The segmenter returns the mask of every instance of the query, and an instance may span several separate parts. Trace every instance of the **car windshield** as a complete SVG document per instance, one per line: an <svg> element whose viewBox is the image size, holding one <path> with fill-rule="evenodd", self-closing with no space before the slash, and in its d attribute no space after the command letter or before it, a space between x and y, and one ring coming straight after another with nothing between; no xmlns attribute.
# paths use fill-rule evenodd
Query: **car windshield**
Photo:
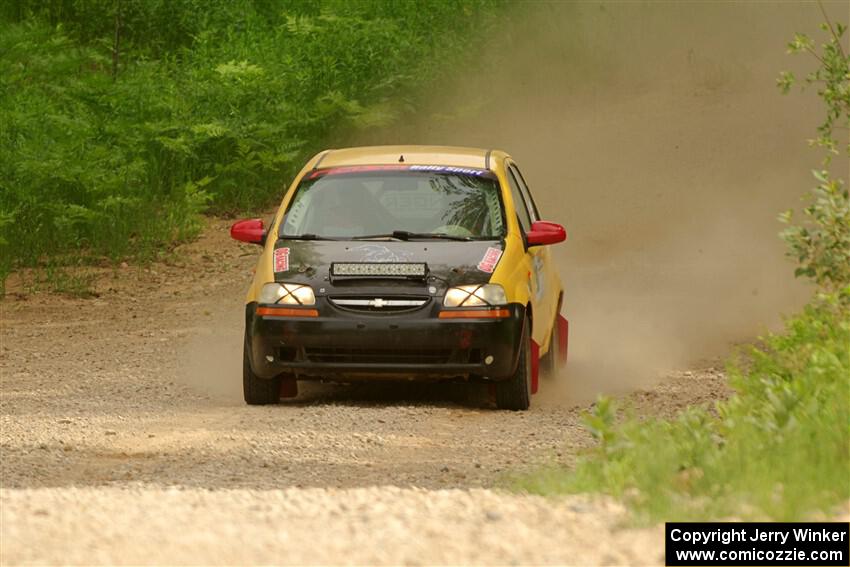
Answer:
<svg viewBox="0 0 850 567"><path fill-rule="evenodd" d="M404 233L406 238L451 237L466 239L500 239L506 231L498 181L486 170L433 166L366 166L317 170L307 175L298 187L282 222L280 238L310 237L343 239L370 237L392 237Z"/></svg>

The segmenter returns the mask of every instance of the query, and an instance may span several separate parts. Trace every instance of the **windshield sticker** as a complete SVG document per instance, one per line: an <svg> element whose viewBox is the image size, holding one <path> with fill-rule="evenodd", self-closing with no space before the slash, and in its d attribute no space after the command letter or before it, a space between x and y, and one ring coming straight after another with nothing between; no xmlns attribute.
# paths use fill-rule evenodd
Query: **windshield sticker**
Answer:
<svg viewBox="0 0 850 567"><path fill-rule="evenodd" d="M497 248L489 247L488 248L484 256L477 266L479 270L488 273L492 273L494 270L502 254L502 250Z"/></svg>
<svg viewBox="0 0 850 567"><path fill-rule="evenodd" d="M442 173L451 173L472 176L479 176L485 174L488 170L448 166L428 165L413 165L409 167L411 171L422 171Z"/></svg>
<svg viewBox="0 0 850 567"><path fill-rule="evenodd" d="M283 248L279 248L274 250L274 272L285 272L289 270L289 257L290 249L287 247Z"/></svg>
<svg viewBox="0 0 850 567"><path fill-rule="evenodd" d="M358 173L365 173L385 171L402 171L443 173L479 177L477 176L492 175L489 170L483 169L450 166L432 165L400 165L392 164L390 165L361 165L334 167L312 171L307 177L307 179L313 179L328 175L336 175Z"/></svg>

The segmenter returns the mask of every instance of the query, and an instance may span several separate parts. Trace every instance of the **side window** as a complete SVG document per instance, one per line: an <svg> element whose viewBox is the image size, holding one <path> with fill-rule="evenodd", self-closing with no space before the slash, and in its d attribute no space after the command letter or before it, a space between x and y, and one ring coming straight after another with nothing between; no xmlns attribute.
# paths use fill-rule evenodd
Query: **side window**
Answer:
<svg viewBox="0 0 850 567"><path fill-rule="evenodd" d="M540 220L539 210L537 208L530 191L521 173L515 164L511 164L509 167L511 171L515 176L531 217L532 221Z"/></svg>
<svg viewBox="0 0 850 567"><path fill-rule="evenodd" d="M525 199L521 192L520 185L513 171L513 167L510 167L507 176L511 191L512 198L516 211L520 226L524 232L529 232L532 223Z"/></svg>

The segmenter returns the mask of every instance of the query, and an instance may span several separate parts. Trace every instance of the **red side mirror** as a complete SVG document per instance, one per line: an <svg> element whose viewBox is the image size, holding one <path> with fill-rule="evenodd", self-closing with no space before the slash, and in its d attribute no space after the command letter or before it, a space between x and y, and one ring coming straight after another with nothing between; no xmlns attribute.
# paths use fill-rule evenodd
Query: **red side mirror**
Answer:
<svg viewBox="0 0 850 567"><path fill-rule="evenodd" d="M231 227L230 234L233 239L244 242L262 245L265 241L266 233L262 219L250 219L236 222Z"/></svg>
<svg viewBox="0 0 850 567"><path fill-rule="evenodd" d="M533 246L554 244L566 240L567 235L564 227L556 223L544 221L538 221L533 223L530 230L526 236L528 247Z"/></svg>

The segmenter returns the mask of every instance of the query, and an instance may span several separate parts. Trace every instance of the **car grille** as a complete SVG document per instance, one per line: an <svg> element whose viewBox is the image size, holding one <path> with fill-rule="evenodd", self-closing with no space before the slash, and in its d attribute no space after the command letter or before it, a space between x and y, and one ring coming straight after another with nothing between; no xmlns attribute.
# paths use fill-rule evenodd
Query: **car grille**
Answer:
<svg viewBox="0 0 850 567"><path fill-rule="evenodd" d="M329 298L331 303L336 307L347 310L361 312L386 313L395 313L419 309L426 305L430 300L430 296L383 296L379 297L359 296L340 296Z"/></svg>
<svg viewBox="0 0 850 567"><path fill-rule="evenodd" d="M357 363L412 364L441 364L448 363L453 351L449 349L412 349L408 350L386 349L358 349L331 347L309 347L304 350L307 358L310 362L325 363Z"/></svg>

